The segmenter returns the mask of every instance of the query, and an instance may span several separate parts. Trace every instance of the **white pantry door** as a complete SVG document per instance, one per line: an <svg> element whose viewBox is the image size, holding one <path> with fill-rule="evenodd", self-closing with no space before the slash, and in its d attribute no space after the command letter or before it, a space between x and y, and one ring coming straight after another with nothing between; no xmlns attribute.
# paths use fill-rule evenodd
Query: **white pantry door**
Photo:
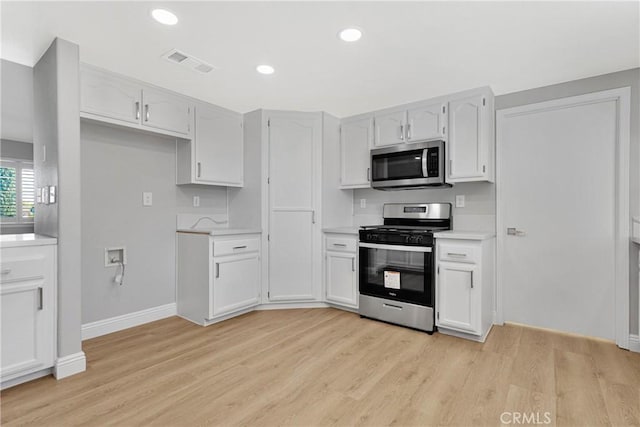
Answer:
<svg viewBox="0 0 640 427"><path fill-rule="evenodd" d="M269 290L269 301L311 300L316 298L316 283L320 275L315 259L320 257L317 247L319 241L317 235L318 225L316 195L316 189L320 187L315 182L319 176L317 157L321 141L321 126L320 115L288 113L284 115L270 116L269 121Z"/></svg>
<svg viewBox="0 0 640 427"><path fill-rule="evenodd" d="M615 96L604 96L600 93L575 97L498 111L498 159L500 166L498 188L499 291L502 295L503 320L613 340L616 339L616 253L618 222L617 180L619 175L618 138L620 131L620 99Z"/></svg>

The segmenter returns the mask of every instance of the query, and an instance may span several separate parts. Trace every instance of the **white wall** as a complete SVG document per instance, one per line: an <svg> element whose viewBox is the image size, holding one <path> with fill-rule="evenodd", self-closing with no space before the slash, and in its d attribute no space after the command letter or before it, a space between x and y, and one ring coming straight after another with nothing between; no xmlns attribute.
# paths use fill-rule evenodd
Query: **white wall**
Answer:
<svg viewBox="0 0 640 427"><path fill-rule="evenodd" d="M175 185L176 139L83 121L81 126L82 154L82 245L82 324L88 323L175 302L175 234L177 213L210 213L227 215L226 188L220 187ZM128 259L123 286L114 284L115 267L104 267L104 248L125 245ZM142 191L152 191L154 204L148 208L142 205ZM200 196L200 208L191 207L194 194Z"/></svg>
<svg viewBox="0 0 640 427"><path fill-rule="evenodd" d="M58 237L58 258L57 262L58 282L58 357L81 353L81 276L77 261L81 258L80 153L79 99L79 50L78 45L56 38L34 67L34 162L36 187L51 185L57 186L57 202L50 205L36 204L35 223L35 233ZM42 154L46 146L46 159Z"/></svg>
<svg viewBox="0 0 640 427"><path fill-rule="evenodd" d="M459 230L495 231L495 184L479 182L477 183L461 183L449 188L389 191L383 191L371 189L359 189L354 191L354 224L360 225L382 224L382 208L385 203L412 203L425 202L430 203L447 202L453 205L453 228ZM455 208L455 195L465 195L465 208ZM360 208L361 199L366 199L366 208Z"/></svg>
<svg viewBox="0 0 640 427"><path fill-rule="evenodd" d="M0 62L0 86L1 100L0 107L1 111L0 118L0 138L17 141L33 143L33 135L34 96L33 83L33 68L15 63L2 59Z"/></svg>

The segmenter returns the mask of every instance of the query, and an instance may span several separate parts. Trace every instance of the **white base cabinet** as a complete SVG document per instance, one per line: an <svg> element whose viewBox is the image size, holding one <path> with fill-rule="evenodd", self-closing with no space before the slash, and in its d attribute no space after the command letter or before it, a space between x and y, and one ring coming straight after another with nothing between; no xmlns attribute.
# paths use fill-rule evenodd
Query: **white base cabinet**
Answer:
<svg viewBox="0 0 640 427"><path fill-rule="evenodd" d="M260 304L260 277L261 263L259 234L250 234L219 236L212 236L205 234L178 232L176 252L177 258L177 314L195 323L205 326L247 311Z"/></svg>
<svg viewBox="0 0 640 427"><path fill-rule="evenodd" d="M495 287L494 270L494 237L487 237L480 240L436 238L436 324L440 332L474 340L484 342L493 323L494 309L494 291Z"/></svg>
<svg viewBox="0 0 640 427"><path fill-rule="evenodd" d="M325 298L328 303L352 309L358 309L358 292L357 235L343 234L325 233L325 270Z"/></svg>
<svg viewBox="0 0 640 427"><path fill-rule="evenodd" d="M46 245L36 246L5 248L0 249L1 356L0 379L4 383L54 366L56 354L56 245Z"/></svg>

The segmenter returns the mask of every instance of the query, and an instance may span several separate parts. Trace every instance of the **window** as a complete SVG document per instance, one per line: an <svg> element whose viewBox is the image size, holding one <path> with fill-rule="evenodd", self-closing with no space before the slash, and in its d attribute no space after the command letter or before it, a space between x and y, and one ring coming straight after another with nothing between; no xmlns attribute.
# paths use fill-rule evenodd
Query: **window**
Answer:
<svg viewBox="0 0 640 427"><path fill-rule="evenodd" d="M35 179L32 163L18 160L9 160L3 159L0 165L0 221L5 224L10 223L32 223L34 219L35 209Z"/></svg>

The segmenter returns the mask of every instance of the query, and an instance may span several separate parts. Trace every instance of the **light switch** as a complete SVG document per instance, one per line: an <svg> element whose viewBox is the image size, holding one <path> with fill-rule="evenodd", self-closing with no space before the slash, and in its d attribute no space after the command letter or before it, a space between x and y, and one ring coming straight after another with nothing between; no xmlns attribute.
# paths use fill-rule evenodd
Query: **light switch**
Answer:
<svg viewBox="0 0 640 427"><path fill-rule="evenodd" d="M360 208L366 208L366 199L360 199Z"/></svg>
<svg viewBox="0 0 640 427"><path fill-rule="evenodd" d="M152 206L152 192L143 192L143 206Z"/></svg>
<svg viewBox="0 0 640 427"><path fill-rule="evenodd" d="M193 207L199 207L200 205L200 200L199 196L193 196Z"/></svg>
<svg viewBox="0 0 640 427"><path fill-rule="evenodd" d="M465 206L465 196L463 195L456 195L455 202L456 209L457 208L464 208Z"/></svg>

